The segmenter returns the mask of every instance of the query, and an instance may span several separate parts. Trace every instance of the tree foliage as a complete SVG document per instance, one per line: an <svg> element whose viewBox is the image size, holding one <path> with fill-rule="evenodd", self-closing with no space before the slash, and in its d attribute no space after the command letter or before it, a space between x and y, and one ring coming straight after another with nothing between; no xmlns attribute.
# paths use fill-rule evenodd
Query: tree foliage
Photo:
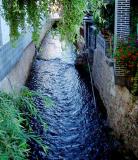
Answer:
<svg viewBox="0 0 138 160"><path fill-rule="evenodd" d="M88 5L92 7L89 8L92 10L94 17L100 21L101 22L103 22L103 18L102 20L100 16L100 12L99 8L106 5L105 4L102 0L2 0L2 13L4 18L10 27L10 34L11 40L17 40L20 35L20 34L25 27L28 26L32 28L33 32L32 36L34 41L35 41L36 43L39 38L39 33L41 26L42 19L43 19L48 16L48 14L52 11L52 7L50 7L56 5L61 9L61 13L62 17L59 23L58 27L62 37L67 38L72 41L74 41L76 36L79 32L79 27L81 24L86 11L88 10Z"/></svg>

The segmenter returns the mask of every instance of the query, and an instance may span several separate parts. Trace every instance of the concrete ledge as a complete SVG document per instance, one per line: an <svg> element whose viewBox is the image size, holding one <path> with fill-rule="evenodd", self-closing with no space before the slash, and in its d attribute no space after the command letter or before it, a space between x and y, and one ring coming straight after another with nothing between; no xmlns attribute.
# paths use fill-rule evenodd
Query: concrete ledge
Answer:
<svg viewBox="0 0 138 160"><path fill-rule="evenodd" d="M2 90L8 92L12 92L14 90L18 91L24 86L29 74L29 73L33 59L33 58L35 54L35 46L32 42L30 43L29 41L28 46L27 44L25 48L22 52L24 53L21 53L21 50L17 48L16 50L17 54L21 55L19 59L15 64L16 65L12 65L12 68L9 68L10 72L8 74L6 71L5 76L0 82L0 90ZM52 20L48 19L43 25L40 36L40 42L42 41L45 35L50 29L52 26L54 22L54 20ZM15 58L12 56L12 52L11 54L7 53L9 51L5 52L11 56L6 58L6 62L7 62L7 58L11 60L11 61ZM2 64L5 63L3 59L0 59L2 62ZM24 41L22 42L23 44L21 45L24 45ZM4 51L3 49L3 53L4 55ZM2 70L1 73L3 70L2 68ZM8 63L7 64L8 66Z"/></svg>
<svg viewBox="0 0 138 160"><path fill-rule="evenodd" d="M24 53L20 60L15 66L12 70L0 83L0 90L2 90L8 92L15 90L19 91L22 86L26 84L25 83L27 79L29 72L32 62L33 58L35 54L35 46L32 42L24 51Z"/></svg>

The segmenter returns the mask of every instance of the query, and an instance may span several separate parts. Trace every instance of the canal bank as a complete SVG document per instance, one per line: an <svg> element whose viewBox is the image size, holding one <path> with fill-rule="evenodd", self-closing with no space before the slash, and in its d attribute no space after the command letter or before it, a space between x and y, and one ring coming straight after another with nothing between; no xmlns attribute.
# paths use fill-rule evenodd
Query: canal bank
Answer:
<svg viewBox="0 0 138 160"><path fill-rule="evenodd" d="M129 63L133 63L133 59L132 60L128 58L128 64L120 59L115 59L119 56L120 57L128 55L130 51L126 51L126 48L131 46L129 40L129 36L134 38L134 48L137 49L136 39L129 33L128 29L130 26L127 22L131 21L129 16L130 12L130 0L128 4L124 1L120 2L121 1L116 1L115 9L116 15L114 28L116 32L110 32L109 28L104 30L99 30L98 25L94 22L94 18L90 15L85 16L81 30L82 35L83 42L84 40L82 54L87 57L90 65L90 70L91 76L93 80L94 85L98 91L107 112L107 118L110 126L113 130L117 138L121 140L126 148L135 154L136 157L138 157L138 99L137 90L138 82L137 73L136 75L137 65L137 61L134 61L136 65L134 68L135 72L127 67ZM125 19L117 19L120 15L119 16L121 10L121 14L126 15ZM127 45L123 48L122 46L122 42ZM125 27L124 30L120 31L121 27ZM136 55L137 51L132 54ZM120 47L119 50L115 47ZM125 10L126 7L129 10ZM124 41L124 37L127 36Z"/></svg>
<svg viewBox="0 0 138 160"><path fill-rule="evenodd" d="M91 66L93 81L96 88L97 89L102 100L107 112L107 116L110 127L114 130L115 136L122 141L128 150L131 150L138 158L138 146L137 148L138 140L138 128L137 124L138 112L138 101L136 96L134 101L134 97L127 88L127 87L119 85L116 85L115 80L115 74L114 65L110 65L110 63L111 59L110 59L106 56L105 51L102 47L100 43L98 43L96 48L93 54L93 63Z"/></svg>
<svg viewBox="0 0 138 160"><path fill-rule="evenodd" d="M28 33L23 33L15 44L15 47L10 41L10 40L7 42L2 46L0 46L0 90L7 92L12 92L15 90L19 92L22 87L24 86L29 74L30 69L35 55L36 50L35 45L32 40L32 35L31 31L26 32ZM47 20L42 23L42 27L40 33L39 41L41 42L45 36L45 35L51 28L53 24L56 20L51 18L48 18Z"/></svg>
<svg viewBox="0 0 138 160"><path fill-rule="evenodd" d="M101 97L101 95L93 80L92 71L91 72L89 66L84 58L84 60L79 60L83 58L82 57L81 55L80 57L77 61L76 59L77 65L76 63L78 71L80 71L80 74L87 75L89 76L89 79L86 79L86 81L87 83L91 81L92 83L90 83L90 86L89 86L94 93L96 103L96 107L99 115L100 122L102 126L104 132L108 138L108 142L110 145L112 151L110 159L112 160L116 159L127 160L136 160L137 158L134 153L134 151L129 148L131 147L126 147L126 145L123 140L122 137L116 136L119 134L117 133L116 133L113 126L111 126L111 121L113 120L109 118L109 114L110 114L107 109L104 102L103 101L103 97ZM91 84L93 85L92 87Z"/></svg>
<svg viewBox="0 0 138 160"><path fill-rule="evenodd" d="M43 118L48 125L48 130L44 131L40 133L42 136L46 145L49 147L47 156L38 148L32 149L34 153L31 159L36 159L36 155L38 159L61 160L59 159L71 160L73 159L78 160L82 159L87 160L102 160L127 159L129 156L125 157L122 150L120 149L120 145L109 133L109 127L102 121L106 122L106 115L105 119L101 116L99 108L95 105L91 88L90 78L85 69L76 67L75 62L76 53L75 52L70 44L63 42L61 43L59 34L54 37L50 34L48 34L43 41L41 53L38 54L33 64L30 75L27 85L31 90L39 91L42 95L50 97L53 100L54 104L52 107L48 108L38 100L37 103L38 107ZM130 156L130 158L133 159L135 158Z"/></svg>

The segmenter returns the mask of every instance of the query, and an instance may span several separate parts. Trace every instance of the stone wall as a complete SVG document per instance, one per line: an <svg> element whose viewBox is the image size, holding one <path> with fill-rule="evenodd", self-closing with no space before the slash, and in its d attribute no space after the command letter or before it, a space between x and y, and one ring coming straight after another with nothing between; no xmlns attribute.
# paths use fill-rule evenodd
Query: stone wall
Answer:
<svg viewBox="0 0 138 160"><path fill-rule="evenodd" d="M94 83L99 92L102 99L106 108L108 116L108 120L110 124L117 136L117 137L122 139L126 145L126 147L134 152L137 157L138 157L138 125L137 127L138 121L138 100L134 102L132 100L132 96L128 90L124 87L122 87L115 85L114 70L114 66L109 64L108 62L110 61L105 54L105 50L101 44L97 43L97 48L94 53L93 65L92 66L91 64Z"/></svg>
<svg viewBox="0 0 138 160"><path fill-rule="evenodd" d="M15 90L19 91L22 86L25 85L30 69L35 53L35 46L32 42L31 38L31 34L26 33L28 34L24 36L26 37L21 37L21 39L17 42L16 47L17 48L13 48L10 43L10 42L7 43L0 48L0 90L3 90L9 92ZM54 22L53 20L47 20L43 25L40 36L40 40L41 42L46 33L51 27Z"/></svg>

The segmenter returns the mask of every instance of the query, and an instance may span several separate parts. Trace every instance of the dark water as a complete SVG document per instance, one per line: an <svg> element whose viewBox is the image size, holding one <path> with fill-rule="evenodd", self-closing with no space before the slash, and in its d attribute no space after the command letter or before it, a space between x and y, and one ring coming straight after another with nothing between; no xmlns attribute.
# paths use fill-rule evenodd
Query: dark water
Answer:
<svg viewBox="0 0 138 160"><path fill-rule="evenodd" d="M52 98L54 102L54 106L49 108L44 108L42 113L44 118L48 125L48 129L45 135L45 141L49 148L48 153L47 159L52 160L58 160L62 159L69 160L85 160L89 159L93 160L100 159L108 159L110 153L110 149L107 138L104 133L99 119L98 111L93 103L93 99L90 87L85 80L85 77L78 72L73 64L69 64L61 62L58 58L54 60L45 61L37 60L35 63L32 71L31 80L29 84L31 89L37 90L46 95Z"/></svg>
<svg viewBox="0 0 138 160"><path fill-rule="evenodd" d="M75 64L70 62L55 58L56 59L50 59L46 61L42 60L36 60L33 65L28 84L29 88L34 90L39 91L44 95L51 97L55 104L51 107L46 107L39 103L38 107L40 108L42 116L48 125L48 130L43 133L44 141L49 147L47 156L37 149L36 148L35 154L38 154L38 159L43 160L43 159L54 160L107 160L111 159L112 153L112 147L109 142L109 138L103 128L97 107L94 105L93 100L89 78L84 71L76 69ZM32 157L31 159L37 159Z"/></svg>

